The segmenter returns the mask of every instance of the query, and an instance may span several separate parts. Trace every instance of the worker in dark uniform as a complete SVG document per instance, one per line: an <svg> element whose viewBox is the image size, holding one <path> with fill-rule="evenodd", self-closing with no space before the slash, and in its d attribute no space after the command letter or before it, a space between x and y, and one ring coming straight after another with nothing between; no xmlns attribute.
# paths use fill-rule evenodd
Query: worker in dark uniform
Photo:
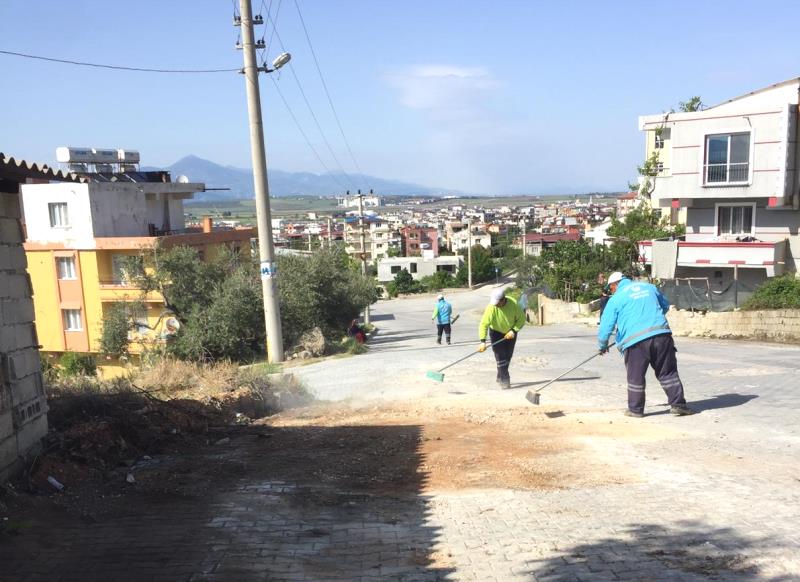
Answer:
<svg viewBox="0 0 800 582"><path fill-rule="evenodd" d="M678 416L690 415L696 413L686 405L683 386L677 370L676 350L669 325L665 316L670 306L669 302L653 284L631 281L618 271L609 276L608 285L611 295L602 313L598 334L599 350L601 355L608 352L609 338L616 326L616 347L623 353L627 372L628 408L625 415L640 418L644 416L645 398L645 377L648 367L652 367L659 382L667 395L671 413Z"/></svg>

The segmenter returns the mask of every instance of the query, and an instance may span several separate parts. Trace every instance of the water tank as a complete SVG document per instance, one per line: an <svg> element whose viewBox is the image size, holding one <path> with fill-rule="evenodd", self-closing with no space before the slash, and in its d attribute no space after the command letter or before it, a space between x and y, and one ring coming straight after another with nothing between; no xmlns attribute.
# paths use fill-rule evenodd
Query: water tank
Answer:
<svg viewBox="0 0 800 582"><path fill-rule="evenodd" d="M61 163L113 164L118 162L118 153L116 149L103 149L87 148L65 147L58 147L56 150L56 160Z"/></svg>
<svg viewBox="0 0 800 582"><path fill-rule="evenodd" d="M140 155L138 151L134 150L117 149L118 157L118 161L122 163L129 164L136 164L140 163Z"/></svg>

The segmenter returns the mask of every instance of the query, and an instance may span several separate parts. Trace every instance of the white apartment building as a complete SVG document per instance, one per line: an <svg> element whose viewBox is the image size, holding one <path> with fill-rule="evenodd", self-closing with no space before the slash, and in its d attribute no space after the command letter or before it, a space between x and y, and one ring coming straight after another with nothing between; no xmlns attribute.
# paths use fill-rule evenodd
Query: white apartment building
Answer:
<svg viewBox="0 0 800 582"><path fill-rule="evenodd" d="M446 256L434 257L428 256L383 258L378 264L378 281L382 283L392 281L401 270L407 270L416 281L424 277L432 275L438 271L445 271L455 276L458 270L463 263L463 257L457 256Z"/></svg>
<svg viewBox="0 0 800 582"><path fill-rule="evenodd" d="M800 258L800 193L798 182L798 95L800 79L796 78L754 91L701 111L659 114L640 117L639 126L646 136L646 156L658 152L660 173L653 180L651 206L671 212L673 219L687 224L685 241L648 241L639 245L643 262L652 266L654 275L664 278L685 277L705 277L713 287L726 287L735 275L742 282L753 285L785 271L796 272Z"/></svg>
<svg viewBox="0 0 800 582"><path fill-rule="evenodd" d="M453 233L450 237L450 249L453 253L468 249L470 245L470 240L472 246L481 246L487 249L491 248L491 235L485 231L479 230L473 230L470 239L470 234L466 228Z"/></svg>

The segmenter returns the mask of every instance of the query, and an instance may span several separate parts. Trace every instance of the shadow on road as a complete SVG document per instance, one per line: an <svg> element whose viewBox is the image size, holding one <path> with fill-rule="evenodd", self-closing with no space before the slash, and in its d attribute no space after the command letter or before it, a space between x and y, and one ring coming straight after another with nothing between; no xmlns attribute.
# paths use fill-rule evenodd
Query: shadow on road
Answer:
<svg viewBox="0 0 800 582"><path fill-rule="evenodd" d="M209 582L271 580L358 580L363 579L444 580L453 570L446 563L436 562L437 528L428 525L429 502L423 491L427 477L420 449L421 426L332 426L268 427L234 430L225 445L212 445L178 458L179 468L164 461L151 485L147 474L136 472L136 484L113 511L88 521L67 512L40 509L24 519L31 526L17 537L0 539L0 560L3 582L66 580L188 580Z"/></svg>
<svg viewBox="0 0 800 582"><path fill-rule="evenodd" d="M707 399L691 401L690 406L698 411L702 411L733 407L742 405L758 397L758 395L747 395L732 393L727 394L717 395Z"/></svg>
<svg viewBox="0 0 800 582"><path fill-rule="evenodd" d="M656 524L637 524L622 528L616 536L559 549L559 557L528 561L529 573L534 579L571 580L604 580L619 579L616 573L627 573L623 579L652 580L681 580L698 579L733 580L770 579L760 575L758 567L751 562L749 555L759 555L758 547L768 544L769 540L747 539L731 528L716 528L697 521L688 521L671 528Z"/></svg>
<svg viewBox="0 0 800 582"><path fill-rule="evenodd" d="M380 321L387 321L394 320L396 319L394 314L373 314L370 318L371 322Z"/></svg>

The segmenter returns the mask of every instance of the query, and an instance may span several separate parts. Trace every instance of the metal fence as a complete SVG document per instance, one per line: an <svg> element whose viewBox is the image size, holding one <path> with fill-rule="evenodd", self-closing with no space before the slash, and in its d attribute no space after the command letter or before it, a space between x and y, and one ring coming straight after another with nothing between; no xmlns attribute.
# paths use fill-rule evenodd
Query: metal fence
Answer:
<svg viewBox="0 0 800 582"><path fill-rule="evenodd" d="M718 291L711 289L707 278L679 278L660 282L659 288L663 295L678 309L719 312L732 310L741 306L754 292L755 288L735 279L726 288Z"/></svg>

